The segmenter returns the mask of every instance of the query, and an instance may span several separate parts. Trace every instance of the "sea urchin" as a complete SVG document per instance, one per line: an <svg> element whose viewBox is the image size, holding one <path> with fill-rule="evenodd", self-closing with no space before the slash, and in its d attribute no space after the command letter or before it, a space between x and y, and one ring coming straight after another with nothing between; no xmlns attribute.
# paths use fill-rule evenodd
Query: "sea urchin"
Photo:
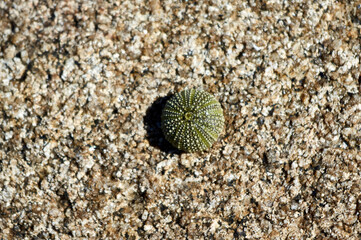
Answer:
<svg viewBox="0 0 361 240"><path fill-rule="evenodd" d="M204 91L192 89L190 90L186 89L176 94L169 100L167 102L163 110L161 118L161 127L166 139L174 146L184 151L189 152L203 151L211 147L214 142L216 141L224 126L224 120L223 111L219 102L210 94Z"/></svg>

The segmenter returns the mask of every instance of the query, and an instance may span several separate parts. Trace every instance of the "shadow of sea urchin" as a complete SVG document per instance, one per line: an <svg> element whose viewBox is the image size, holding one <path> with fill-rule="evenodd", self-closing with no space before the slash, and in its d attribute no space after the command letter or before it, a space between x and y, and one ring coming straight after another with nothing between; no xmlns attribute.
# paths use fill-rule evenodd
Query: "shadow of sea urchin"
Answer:
<svg viewBox="0 0 361 240"><path fill-rule="evenodd" d="M190 90L186 89L176 94L169 100L167 102L163 110L161 118L161 127L166 139L174 146L184 151L189 152L203 151L211 147L214 142L216 141L224 126L224 118L222 109L220 103L210 94L204 91L192 89Z"/></svg>

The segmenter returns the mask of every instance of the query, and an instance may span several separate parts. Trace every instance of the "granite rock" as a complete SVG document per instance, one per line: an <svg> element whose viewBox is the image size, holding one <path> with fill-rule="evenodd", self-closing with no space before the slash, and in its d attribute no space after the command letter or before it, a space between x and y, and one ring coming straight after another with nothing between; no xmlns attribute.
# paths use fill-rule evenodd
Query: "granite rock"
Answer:
<svg viewBox="0 0 361 240"><path fill-rule="evenodd" d="M13 0L0 3L0 239L361 239L361 87L360 66L361 6L358 1L292 1L271 0L228 1L220 0L184 1L158 0L120 1L106 0L92 1L73 0L63 1ZM218 142L207 152L189 154L180 152L169 145L160 132L159 114L168 96L187 87L203 89L216 96L224 109L226 126Z"/></svg>

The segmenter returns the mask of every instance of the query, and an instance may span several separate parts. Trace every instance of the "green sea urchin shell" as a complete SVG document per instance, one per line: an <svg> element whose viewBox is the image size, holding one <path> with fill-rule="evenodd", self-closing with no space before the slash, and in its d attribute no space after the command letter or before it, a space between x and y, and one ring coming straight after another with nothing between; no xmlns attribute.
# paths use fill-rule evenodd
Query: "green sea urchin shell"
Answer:
<svg viewBox="0 0 361 240"><path fill-rule="evenodd" d="M161 118L161 127L166 139L174 146L187 152L203 151L211 147L214 142L216 141L224 126L224 120L223 111L219 102L210 94L204 91L192 89L190 90L186 89L176 94L169 100L167 102L163 110Z"/></svg>

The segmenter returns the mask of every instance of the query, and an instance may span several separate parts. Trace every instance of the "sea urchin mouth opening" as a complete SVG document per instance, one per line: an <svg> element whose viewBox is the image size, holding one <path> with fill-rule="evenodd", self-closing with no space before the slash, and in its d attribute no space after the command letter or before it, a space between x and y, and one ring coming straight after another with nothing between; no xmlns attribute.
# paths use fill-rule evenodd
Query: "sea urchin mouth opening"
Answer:
<svg viewBox="0 0 361 240"><path fill-rule="evenodd" d="M192 89L190 90L186 89L176 94L169 100L167 102L163 110L161 118L161 124L162 130L167 141L177 148L187 152L203 151L211 147L222 131L224 126L224 120L223 111L219 102L210 94L204 91Z"/></svg>
<svg viewBox="0 0 361 240"><path fill-rule="evenodd" d="M188 113L185 113L184 117L186 118L184 119L188 121L191 120L192 116L192 113L191 112L187 112Z"/></svg>

